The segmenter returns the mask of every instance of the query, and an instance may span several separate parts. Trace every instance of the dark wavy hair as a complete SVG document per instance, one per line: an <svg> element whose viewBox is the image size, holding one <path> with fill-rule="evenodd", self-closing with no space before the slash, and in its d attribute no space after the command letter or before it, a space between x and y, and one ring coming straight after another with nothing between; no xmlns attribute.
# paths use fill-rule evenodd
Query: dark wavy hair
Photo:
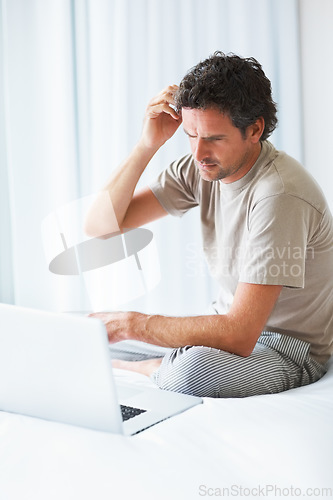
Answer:
<svg viewBox="0 0 333 500"><path fill-rule="evenodd" d="M259 62L253 58L242 58L234 54L228 54L218 51L211 56L190 69L181 82L175 97L175 103L179 112L183 108L201 109L214 108L229 116L234 126L241 130L244 138L247 127L255 122L260 117L264 117L265 127L260 141L266 140L277 126L277 109L276 104L273 100L270 80L266 76Z"/></svg>

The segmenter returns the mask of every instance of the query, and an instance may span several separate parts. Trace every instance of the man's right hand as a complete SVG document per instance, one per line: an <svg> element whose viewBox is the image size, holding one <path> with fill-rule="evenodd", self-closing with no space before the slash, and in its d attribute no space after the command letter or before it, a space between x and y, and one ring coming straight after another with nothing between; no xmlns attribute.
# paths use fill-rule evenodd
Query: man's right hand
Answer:
<svg viewBox="0 0 333 500"><path fill-rule="evenodd" d="M156 150L160 148L167 140L171 138L181 124L182 120L173 107L174 103L174 95L178 88L178 85L171 85L162 90L159 94L150 101L146 109L143 128L140 143L145 148Z"/></svg>

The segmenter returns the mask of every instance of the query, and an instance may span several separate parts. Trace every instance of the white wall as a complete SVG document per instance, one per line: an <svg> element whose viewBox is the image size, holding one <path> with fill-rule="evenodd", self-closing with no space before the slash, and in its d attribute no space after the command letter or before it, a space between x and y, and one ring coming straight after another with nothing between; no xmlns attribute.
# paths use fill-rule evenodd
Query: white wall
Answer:
<svg viewBox="0 0 333 500"><path fill-rule="evenodd" d="M333 101L332 97L333 81L333 0L299 0L301 41L303 100L304 146L304 166L309 170L319 183L324 191L329 202L331 210L333 210Z"/></svg>
<svg viewBox="0 0 333 500"><path fill-rule="evenodd" d="M112 170L127 153L135 142L142 127L142 116L148 99L167 84L178 82L188 68L217 49L258 58L272 83L274 99L278 102L279 126L272 136L273 144L303 162L322 186L333 208L332 144L333 130L330 120L333 115L330 94L333 69L332 47L333 0L171 0L167 2L139 0L61 0L0 0L0 288L0 300L28 306L60 310L81 307L83 286L75 278L66 280L49 272L43 252L40 230L41 220L56 207L99 189ZM181 220L168 218L155 224L153 231L160 250L162 275L161 283L138 303L131 303L127 307L147 311L176 314L196 312L215 296L215 286L206 277L207 271L202 258L200 230L193 210ZM145 184L173 159L189 151L185 135L181 130L156 156L141 181ZM299 119L304 105L303 120ZM302 122L305 136L303 143Z"/></svg>

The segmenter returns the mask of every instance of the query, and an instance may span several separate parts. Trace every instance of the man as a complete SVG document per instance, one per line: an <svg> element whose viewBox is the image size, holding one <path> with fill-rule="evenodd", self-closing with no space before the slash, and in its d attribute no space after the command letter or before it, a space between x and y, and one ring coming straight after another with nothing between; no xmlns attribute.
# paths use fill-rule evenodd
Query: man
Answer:
<svg viewBox="0 0 333 500"><path fill-rule="evenodd" d="M223 397L238 397L277 392L314 382L325 373L325 365L333 350L333 228L332 217L322 193L312 178L294 159L277 150L266 140L277 125L276 108L271 95L271 85L257 60L218 52L190 70L178 87L173 84L149 102L140 140L128 158L113 175L106 187L121 228L137 227L169 214L179 216L199 204L204 248L211 273L220 283L220 293L214 306L217 314L189 317L168 317L130 312L93 314L104 321L111 343L127 339L134 339L172 348L164 358L132 363L119 361L115 366L133 369L152 376L161 388L202 396ZM153 184L134 194L137 182L154 154L176 131L181 123L190 143L191 153L170 165ZM92 208L87 221L87 232L91 237L110 233L107 213L100 197Z"/></svg>

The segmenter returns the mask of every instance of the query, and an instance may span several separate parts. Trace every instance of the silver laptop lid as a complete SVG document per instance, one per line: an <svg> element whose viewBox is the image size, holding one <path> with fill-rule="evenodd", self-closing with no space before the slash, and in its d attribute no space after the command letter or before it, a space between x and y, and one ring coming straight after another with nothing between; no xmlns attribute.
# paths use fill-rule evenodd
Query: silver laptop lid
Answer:
<svg viewBox="0 0 333 500"><path fill-rule="evenodd" d="M101 322L95 319L52 313L3 304L0 304L0 410L17 413L110 432L123 433L123 425L114 382L109 354L106 330Z"/></svg>

